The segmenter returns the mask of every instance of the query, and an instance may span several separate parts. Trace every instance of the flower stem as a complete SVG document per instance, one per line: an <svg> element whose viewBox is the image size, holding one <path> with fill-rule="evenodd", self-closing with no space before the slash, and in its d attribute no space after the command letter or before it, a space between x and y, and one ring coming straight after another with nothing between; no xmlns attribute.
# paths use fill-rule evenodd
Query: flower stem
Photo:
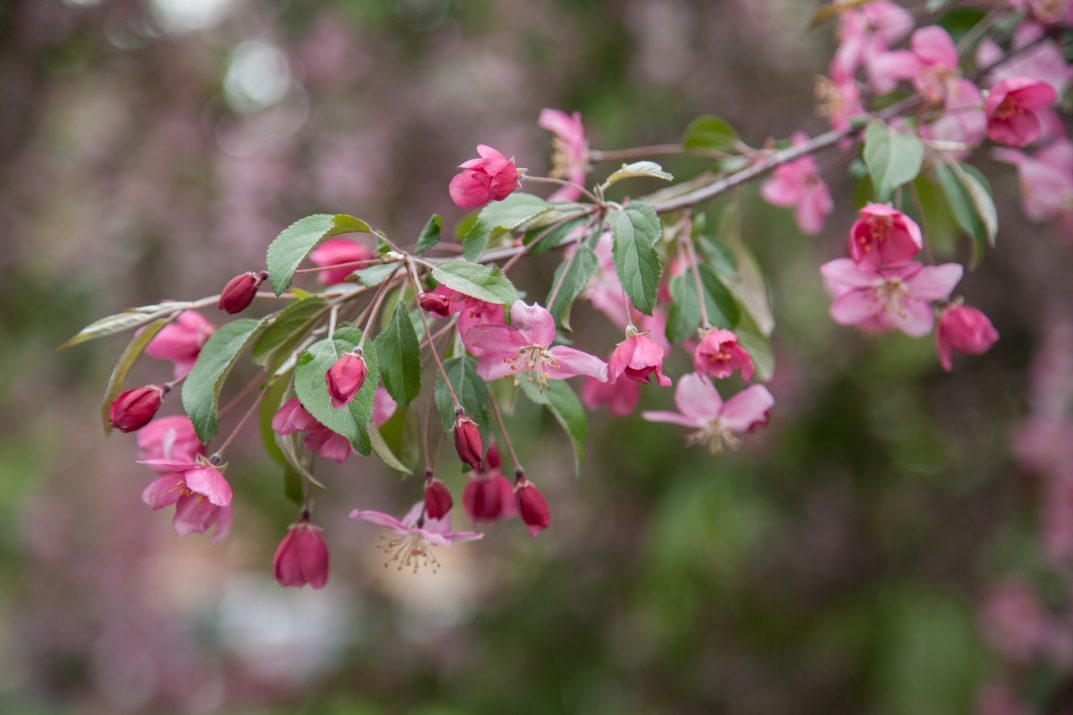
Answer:
<svg viewBox="0 0 1073 715"><path fill-rule="evenodd" d="M494 394L489 392L490 402L501 432L502 438L514 464L516 471L523 472L524 470L518 458L510 438L496 398Z"/></svg>
<svg viewBox="0 0 1073 715"><path fill-rule="evenodd" d="M446 387L451 397L457 414L464 412L463 408L446 371L434 341L427 316L423 310L419 310L430 351L433 356ZM406 260L409 278L413 286L416 296L422 292L420 283L417 276L412 257L406 255Z"/></svg>

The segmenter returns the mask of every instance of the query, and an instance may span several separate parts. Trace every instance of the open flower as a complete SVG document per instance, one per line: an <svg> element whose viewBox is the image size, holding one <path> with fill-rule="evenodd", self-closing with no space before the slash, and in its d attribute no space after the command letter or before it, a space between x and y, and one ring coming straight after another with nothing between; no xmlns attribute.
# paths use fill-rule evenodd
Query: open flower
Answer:
<svg viewBox="0 0 1073 715"><path fill-rule="evenodd" d="M492 201L503 200L517 188L519 181L519 174L514 162L490 146L478 145L477 150L480 156L462 163L459 167L463 171L452 179L449 186L449 192L452 199L459 207L469 209L481 207Z"/></svg>
<svg viewBox="0 0 1073 715"><path fill-rule="evenodd" d="M201 349L214 332L215 326L195 311L183 311L170 323L160 330L146 346L145 353L153 358L172 361L174 365L174 374L177 379L186 376L194 366Z"/></svg>
<svg viewBox="0 0 1073 715"><path fill-rule="evenodd" d="M834 299L830 311L833 320L842 325L860 325L869 330L888 330L897 329L912 337L920 337L930 332L934 324L934 315L930 301L947 299L963 274L963 266L952 263L935 266L925 266L915 261L892 267L869 270L848 259L837 259L822 265L821 272Z"/></svg>
<svg viewBox="0 0 1073 715"><path fill-rule="evenodd" d="M876 269L882 264L891 265L910 261L923 247L922 233L918 225L905 214L886 204L869 203L860 210L859 218L850 229L849 251L854 260L863 268Z"/></svg>
<svg viewBox="0 0 1073 715"><path fill-rule="evenodd" d="M703 336L694 351L694 368L696 372L718 379L729 378L735 370L739 371L743 380L749 381L755 373L755 367L750 355L740 344L737 336L731 330L713 329Z"/></svg>
<svg viewBox="0 0 1073 715"><path fill-rule="evenodd" d="M232 489L219 470L201 456L194 462L158 459L142 461L155 469L160 468L167 471L146 487L142 495L143 501L155 510L174 505L173 529L180 535L205 533L211 526L216 525L216 533L211 539L214 543L220 541L229 530L232 517L231 509Z"/></svg>
<svg viewBox="0 0 1073 715"><path fill-rule="evenodd" d="M662 374L662 364L664 356L664 348L645 333L639 332L630 325L627 329L627 338L616 346L610 357L607 368L607 381L616 381L622 376L638 382L649 383L654 374L658 384L665 387L672 385L672 380Z"/></svg>
<svg viewBox="0 0 1073 715"><path fill-rule="evenodd" d="M187 462L194 462L198 456L205 454L205 448L198 439L191 421L184 414L155 419L136 433L139 450L139 459L143 461L156 460ZM156 468L159 472L165 468Z"/></svg>
<svg viewBox="0 0 1073 715"><path fill-rule="evenodd" d="M704 444L713 454L738 446L739 435L766 425L774 400L767 388L762 385L753 385L743 390L724 403L715 387L706 376L691 373L680 378L675 394L675 399L679 412L663 411L646 411L641 414L646 420L676 424L694 429L687 437L688 444Z"/></svg>
<svg viewBox="0 0 1073 715"><path fill-rule="evenodd" d="M511 326L478 325L465 332L462 337L467 348L474 349L481 355L476 369L483 379L492 380L509 375L527 374L543 388L549 379L563 379L577 375L586 375L603 381L607 380L607 364L595 356L567 346L550 347L555 335L554 319L546 309L536 304L528 305L518 299L511 308Z"/></svg>
<svg viewBox="0 0 1073 715"><path fill-rule="evenodd" d="M297 397L293 397L281 406L274 415L271 424L276 434L284 436L306 431L304 444L307 449L317 453L323 458L342 463L348 458L353 449L347 438L329 429L314 418L301 404Z"/></svg>
<svg viewBox="0 0 1073 715"><path fill-rule="evenodd" d="M804 156L777 167L770 178L761 185L760 191L763 198L775 206L795 209L795 219L801 232L810 235L816 235L822 231L825 217L833 211L834 205L829 189L826 184L818 174L815 159L811 156ZM795 147L807 142L807 136L800 132L795 134L792 141Z"/></svg>
<svg viewBox="0 0 1073 715"><path fill-rule="evenodd" d="M556 109L545 108L541 111L538 121L540 127L554 133L552 168L549 175L553 177L562 178L580 186L584 185L590 167L589 160L588 145L580 113L575 112L571 115ZM580 188L572 186L563 186L548 197L548 201L576 201L581 194Z"/></svg>
<svg viewBox="0 0 1073 715"><path fill-rule="evenodd" d="M325 240L311 252L308 257L313 264L327 270L322 270L317 273L317 281L324 285L333 285L343 282L356 271L361 269L362 265L353 265L359 261L364 261L375 257L373 250L367 246L350 239L339 237Z"/></svg>
<svg viewBox="0 0 1073 715"><path fill-rule="evenodd" d="M957 49L948 31L936 25L919 28L913 33L910 43L914 62L904 65L902 75L913 80L914 86L921 95L933 102L942 101L950 89L960 77Z"/></svg>
<svg viewBox="0 0 1073 715"><path fill-rule="evenodd" d="M996 159L1013 164L1018 171L1023 211L1030 221L1041 223L1063 218L1073 223L1073 143L1066 139L1060 139L1031 155L1012 149L997 149L992 153Z"/></svg>
<svg viewBox="0 0 1073 715"><path fill-rule="evenodd" d="M1026 77L1001 80L989 93L985 105L987 116L987 136L994 142L1017 147L1027 146L1040 138L1043 130L1043 123L1037 112L1051 106L1058 99L1055 91L1050 84Z"/></svg>
<svg viewBox="0 0 1073 715"><path fill-rule="evenodd" d="M972 307L961 305L951 305L942 312L936 332L936 342L941 365L949 373L952 369L952 349L968 355L980 355L988 351L998 339L998 334L991 322L984 313Z"/></svg>
<svg viewBox="0 0 1073 715"><path fill-rule="evenodd" d="M411 567L415 574L421 566L431 566L435 572L440 565L429 548L435 546L447 547L455 543L477 540L483 538L483 534L478 532L453 532L450 515L438 520L429 518L424 514L424 501L418 501L401 520L379 511L353 510L349 518L365 521L387 529L390 533L380 536L380 547L389 557L386 566L396 562L398 570Z"/></svg>

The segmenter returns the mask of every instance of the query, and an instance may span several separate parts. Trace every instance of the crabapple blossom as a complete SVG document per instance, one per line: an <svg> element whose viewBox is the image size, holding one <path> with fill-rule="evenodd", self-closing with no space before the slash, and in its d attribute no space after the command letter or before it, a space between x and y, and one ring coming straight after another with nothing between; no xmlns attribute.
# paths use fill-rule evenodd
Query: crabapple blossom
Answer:
<svg viewBox="0 0 1073 715"><path fill-rule="evenodd" d="M468 518L473 522L488 522L511 518L517 514L514 502L514 494L512 485L494 466L487 470L475 471L463 489L462 500L463 508Z"/></svg>
<svg viewBox="0 0 1073 715"><path fill-rule="evenodd" d="M166 387L159 385L150 385L130 389L123 392L114 399L109 408L109 421L112 426L123 432L131 432L136 431L147 425L153 418L161 406L163 397L166 393Z"/></svg>
<svg viewBox="0 0 1073 715"><path fill-rule="evenodd" d="M607 381L616 381L623 376L631 380L649 384L653 375L660 386L669 386L673 383L670 378L662 374L662 366L664 355L664 349L646 334L627 327L627 339L618 344L612 353L607 364Z"/></svg>
<svg viewBox="0 0 1073 715"><path fill-rule="evenodd" d="M358 350L341 356L326 372L325 379L333 408L340 408L348 404L355 394L360 391L365 382L367 374L367 367L363 356Z"/></svg>
<svg viewBox="0 0 1073 715"><path fill-rule="evenodd" d="M424 502L419 500L401 520L382 512L356 509L350 512L350 518L371 523L386 529L390 533L380 536L380 548L390 557L385 566L396 563L398 569L411 568L416 573L421 566L431 566L434 571L440 567L430 547L448 547L452 544L482 539L484 534L477 532L452 532L451 518L447 515L441 519L433 519L424 514Z"/></svg>
<svg viewBox="0 0 1073 715"><path fill-rule="evenodd" d="M456 416L453 432L454 445L460 460L474 469L479 468L483 457L483 448L482 439L477 425L470 418L459 412Z"/></svg>
<svg viewBox="0 0 1073 715"><path fill-rule="evenodd" d="M196 312L187 310L180 313L175 320L162 328L146 346L145 353L154 358L174 362L174 375L176 379L185 377L193 367L202 348L214 332L215 326Z"/></svg>
<svg viewBox="0 0 1073 715"><path fill-rule="evenodd" d="M1031 221L1039 223L1062 219L1070 226L1069 236L1073 236L1073 143L1066 139L1060 139L1040 149L1033 156L1011 149L996 149L993 154L996 159L1013 164L1017 170L1020 184L1022 205L1025 214Z"/></svg>
<svg viewBox="0 0 1073 715"><path fill-rule="evenodd" d="M773 172L772 177L761 185L761 196L770 203L776 206L795 209L795 219L801 232L810 235L818 235L822 230L826 216L833 211L834 205L829 189L818 173L815 158L807 155L781 165ZM799 132L793 136L793 146L799 146L807 142L807 135Z"/></svg>
<svg viewBox="0 0 1073 715"><path fill-rule="evenodd" d="M724 402L707 376L691 373L680 378L675 393L675 401L679 411L646 411L641 414L646 420L680 425L694 430L687 435L687 444L703 444L714 454L737 446L741 434L746 433L767 423L769 410L774 406L774 399L764 385L753 385L743 390Z"/></svg>
<svg viewBox="0 0 1073 715"><path fill-rule="evenodd" d="M492 147L485 145L478 145L477 150L480 158L470 159L458 166L463 170L450 181L449 190L451 198L459 207L469 209L482 207L490 202L503 200L517 188L519 180L519 173L512 159L508 159Z"/></svg>
<svg viewBox="0 0 1073 715"><path fill-rule="evenodd" d="M282 405L274 414L271 424L274 433L283 436L305 432L304 446L324 458L341 463L348 458L353 449L347 438L334 432L317 421L301 404L297 397L293 397Z"/></svg>
<svg viewBox="0 0 1073 715"><path fill-rule="evenodd" d="M1058 98L1050 84L1025 77L1003 80L991 90L986 99L985 107L987 114L987 136L994 142L1017 147L1027 146L1040 138L1043 126L1042 121L1037 112L1051 106Z"/></svg>
<svg viewBox="0 0 1073 715"><path fill-rule="evenodd" d="M751 380L756 369L749 353L740 345L737 335L731 331L722 329L711 329L704 335L694 350L694 369L696 373L710 376L716 379L724 379L729 377L738 370L743 380Z"/></svg>
<svg viewBox="0 0 1073 715"><path fill-rule="evenodd" d="M529 531L531 538L550 526L550 512L546 500L533 484L524 475L520 475L514 487L514 494L517 511Z"/></svg>
<svg viewBox="0 0 1073 715"><path fill-rule="evenodd" d="M205 455L205 448L198 439L192 423L186 415L175 415L155 419L138 431L137 438L140 460L168 460L184 462L194 462L199 455Z"/></svg>
<svg viewBox="0 0 1073 715"><path fill-rule="evenodd" d="M886 204L869 203L859 211L859 219L851 226L849 242L849 252L852 257L862 268L874 270L882 265L889 266L910 261L923 248L923 239L919 226L905 214Z"/></svg>
<svg viewBox="0 0 1073 715"><path fill-rule="evenodd" d="M343 282L362 266L354 264L371 259L376 255L369 247L348 238L336 237L327 240L318 245L308 256L309 260L317 266L324 269L317 272L317 281L324 285L331 285Z"/></svg>
<svg viewBox="0 0 1073 715"><path fill-rule="evenodd" d="M308 585L315 589L323 588L329 579L329 554L328 547L320 528L309 522L308 518L304 518L290 526L286 535L279 545L273 557L273 571L276 581L283 587L301 587Z"/></svg>
<svg viewBox="0 0 1073 715"><path fill-rule="evenodd" d="M169 460L145 460L144 463L154 468L161 468L167 471L147 486L142 495L143 501L155 511L174 504L173 528L178 535L203 534L215 524L217 530L211 540L215 543L224 538L230 527L232 516L231 506L232 494L231 487L218 469L202 457L192 462Z"/></svg>
<svg viewBox="0 0 1073 715"><path fill-rule="evenodd" d="M450 302L448 298L434 292L423 292L418 298L418 302L421 308L430 313L443 317L449 316L450 306Z"/></svg>
<svg viewBox="0 0 1073 715"><path fill-rule="evenodd" d="M221 292L217 305L219 309L229 314L237 314L246 309L252 302L256 296L258 288L268 276L267 272L262 272L257 273L247 272L237 275L229 281Z"/></svg>
<svg viewBox="0 0 1073 715"><path fill-rule="evenodd" d="M548 175L563 179L579 186L562 186L548 197L548 201L575 201L582 195L579 187L585 184L587 174L590 168L588 152L588 144L580 113L576 112L570 114L556 109L544 108L538 118L538 126L554 134L552 168Z"/></svg>
<svg viewBox="0 0 1073 715"><path fill-rule="evenodd" d="M956 350L967 355L979 355L987 352L998 339L998 334L987 316L977 309L962 305L949 305L940 315L936 332L936 343L941 365L945 371L950 372L953 368L951 351Z"/></svg>

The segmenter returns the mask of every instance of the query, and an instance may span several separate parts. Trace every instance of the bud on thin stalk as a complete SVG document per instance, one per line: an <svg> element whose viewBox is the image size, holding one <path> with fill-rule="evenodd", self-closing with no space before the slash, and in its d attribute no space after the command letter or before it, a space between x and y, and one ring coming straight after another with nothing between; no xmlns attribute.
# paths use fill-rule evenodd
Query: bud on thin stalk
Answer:
<svg viewBox="0 0 1073 715"><path fill-rule="evenodd" d="M222 290L218 303L219 309L230 314L240 313L250 305L255 297L260 286L267 277L267 272L256 273L252 272L245 272L231 279Z"/></svg>
<svg viewBox="0 0 1073 715"><path fill-rule="evenodd" d="M418 298L418 302L421 308L430 313L444 317L449 314L449 302L447 298L438 294L427 292L422 292Z"/></svg>
<svg viewBox="0 0 1073 715"><path fill-rule="evenodd" d="M518 511L532 538L550 525L550 512L546 500L533 484L523 475L519 474L515 487L515 497Z"/></svg>
<svg viewBox="0 0 1073 715"><path fill-rule="evenodd" d="M456 451L460 459L474 470L479 468L483 454L483 446L481 436L477 425L469 418L462 414L457 414L453 434Z"/></svg>
<svg viewBox="0 0 1073 715"><path fill-rule="evenodd" d="M109 409L109 421L113 427L127 433L139 430L151 421L161 406L163 397L167 391L166 386L156 385L152 385L134 388L121 393L112 403Z"/></svg>
<svg viewBox="0 0 1073 715"><path fill-rule="evenodd" d="M453 506L453 499L450 492L444 484L430 474L426 477L424 499L425 510L431 519L438 520L447 515Z"/></svg>
<svg viewBox="0 0 1073 715"><path fill-rule="evenodd" d="M332 399L332 407L339 408L345 406L364 385L367 375L367 366L359 349L353 352L343 355L330 367L325 376L328 391Z"/></svg>

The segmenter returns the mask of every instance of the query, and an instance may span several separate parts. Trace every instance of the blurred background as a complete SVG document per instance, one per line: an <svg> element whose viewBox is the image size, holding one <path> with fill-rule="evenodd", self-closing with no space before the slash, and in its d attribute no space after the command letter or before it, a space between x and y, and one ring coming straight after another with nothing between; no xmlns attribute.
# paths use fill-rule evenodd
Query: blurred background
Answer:
<svg viewBox="0 0 1073 715"><path fill-rule="evenodd" d="M879 713L886 715L1073 712L1073 617L1067 611L1073 550L1073 441L1066 409L1073 379L1069 248L1046 229L1021 223L1013 171L986 161L1003 220L998 249L958 289L991 316L1003 338L990 353L942 374L930 339L868 338L831 324L817 266L839 254L854 211L844 160L821 158L839 206L823 239L800 237L788 212L758 209L754 186L746 195L745 237L774 284L777 407L770 428L730 457L687 448L675 428L593 414L586 465L575 479L569 446L551 421L521 409L515 416L524 461L552 504L553 527L532 542L518 522L493 525L485 541L440 552L441 570L414 575L384 568L373 530L344 518L354 506L400 513L421 491L359 456L324 475L333 492L318 505L334 562L325 590L282 590L271 578L271 554L295 513L253 430L230 457L237 523L224 544L172 534L168 515L151 513L139 499L150 474L136 464L133 438L101 435L97 404L123 337L56 354L54 348L90 320L132 305L214 294L236 272L261 269L266 244L294 218L321 211L354 213L398 236L414 237L433 210L458 220L445 190L456 165L489 143L538 174L547 171L550 139L534 122L542 106L582 111L595 149L674 141L693 117L710 112L730 120L751 144L825 127L813 112L812 87L835 45L830 26L806 31L815 3L787 0L4 0L0 5L0 651L0 713L177 713L358 715L504 713ZM615 337L585 305L574 314L583 345L609 345ZM556 264L545 256L517 275L520 287L540 292ZM169 366L145 359L132 381L167 379ZM671 395L648 388L642 407L666 407ZM684 160L669 163L675 174L704 168ZM446 474L457 495L464 477ZM670 374L688 370L679 353Z"/></svg>

